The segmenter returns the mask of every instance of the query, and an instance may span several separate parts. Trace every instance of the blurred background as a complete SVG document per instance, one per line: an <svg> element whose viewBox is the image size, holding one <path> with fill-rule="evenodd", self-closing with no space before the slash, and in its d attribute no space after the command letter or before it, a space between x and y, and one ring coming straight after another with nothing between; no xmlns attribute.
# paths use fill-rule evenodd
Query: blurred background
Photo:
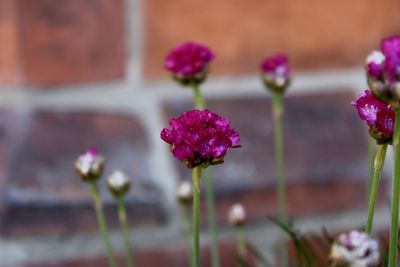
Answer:
<svg viewBox="0 0 400 267"><path fill-rule="evenodd" d="M170 118L192 108L192 92L175 84L163 67L163 60L169 50L181 42L194 41L208 45L218 56L211 66L208 80L202 87L209 109L230 119L241 135L243 148L231 151L224 165L212 168L216 193L221 256L225 267L233 267L235 248L233 229L226 221L228 209L235 202L243 202L249 215L248 239L266 255L272 258L279 243L286 242L275 226L265 220L265 215L276 215L276 191L270 94L265 91L259 78L259 65L264 58L279 52L287 54L293 67L293 83L285 99L284 129L289 212L301 230L319 232L324 225L333 233L362 226L366 213L367 150L368 136L366 127L358 118L350 103L366 87L363 66L367 53L378 48L381 39L400 32L400 10L398 0L325 0L168 0L0 0L0 267L55 267L106 266L101 238L97 235L97 226L88 187L74 173L74 162L79 153L94 146L107 158L105 177L115 169L121 169L133 179L133 187L127 199L132 240L139 267L177 267L186 266L180 207L176 201L175 192L178 181L191 178L191 173L170 156L167 145L159 139L159 134ZM116 214L116 204L108 193L103 178L101 183L113 245L120 259L123 253ZM388 224L387 187L391 184L383 180L376 219L377 227L384 230ZM208 266L209 245L204 217L202 242L204 266ZM391 166L391 151L386 166Z"/></svg>

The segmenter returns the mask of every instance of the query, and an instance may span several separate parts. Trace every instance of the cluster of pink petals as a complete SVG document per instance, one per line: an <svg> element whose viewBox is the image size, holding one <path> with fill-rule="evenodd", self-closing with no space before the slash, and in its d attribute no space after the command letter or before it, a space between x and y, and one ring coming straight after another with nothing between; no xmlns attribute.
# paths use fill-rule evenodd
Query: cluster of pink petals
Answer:
<svg viewBox="0 0 400 267"><path fill-rule="evenodd" d="M342 234L336 239L331 248L330 255L331 266L351 266L355 267L357 266L362 267L360 266L369 267L380 266L379 263L380 255L378 243L375 239L371 238L367 233L353 230Z"/></svg>
<svg viewBox="0 0 400 267"><path fill-rule="evenodd" d="M359 117L367 123L369 127L369 131L372 137L376 139L378 143L391 143L394 129L394 122L395 114L390 105L376 98L369 90L365 90L365 91L357 100L352 102L352 105L357 108L358 113Z"/></svg>
<svg viewBox="0 0 400 267"><path fill-rule="evenodd" d="M215 56L211 50L205 46L198 44L189 42L179 45L169 52L165 60L164 64L165 68L172 72L176 76L180 77L189 78L192 76L200 74L205 71L208 65L215 57Z"/></svg>
<svg viewBox="0 0 400 267"><path fill-rule="evenodd" d="M218 115L207 110L193 110L184 113L178 118L171 119L169 123L171 129L164 128L161 133L161 139L170 144L173 155L179 160L184 162L189 168L193 168L199 166L205 167L209 165L221 164L229 148L234 148L239 147L240 136L235 130L230 127L230 121Z"/></svg>
<svg viewBox="0 0 400 267"><path fill-rule="evenodd" d="M388 83L394 83L398 81L400 77L400 36L393 36L382 40L381 45L381 51L373 51L367 59L367 65L366 67L368 75L372 78L376 80L386 81Z"/></svg>
<svg viewBox="0 0 400 267"><path fill-rule="evenodd" d="M263 74L269 74L277 76L281 76L285 78L289 78L291 71L289 65L287 56L283 54L279 54L273 57L267 58L262 62L261 66L261 70Z"/></svg>

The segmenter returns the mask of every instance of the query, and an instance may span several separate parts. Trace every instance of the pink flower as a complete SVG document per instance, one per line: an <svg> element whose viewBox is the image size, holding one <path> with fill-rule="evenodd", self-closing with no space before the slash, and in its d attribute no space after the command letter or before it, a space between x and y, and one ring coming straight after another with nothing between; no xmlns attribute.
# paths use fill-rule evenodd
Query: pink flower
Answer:
<svg viewBox="0 0 400 267"><path fill-rule="evenodd" d="M367 74L372 78L376 80L380 80L383 79L384 73L384 69L383 67L385 59L385 55L379 51L372 51L367 58L366 64Z"/></svg>
<svg viewBox="0 0 400 267"><path fill-rule="evenodd" d="M396 103L400 98L399 92L400 84L400 36L392 36L381 41L381 51L373 51L368 57L366 63L366 67L368 80L368 84L373 94L380 99L389 103Z"/></svg>
<svg viewBox="0 0 400 267"><path fill-rule="evenodd" d="M188 83L192 82L196 82L200 83L204 80L207 74L208 68L209 63L216 57L211 50L205 46L198 44L189 42L189 43L180 44L172 50L170 51L165 60L164 65L167 70L171 71L175 79L181 82Z"/></svg>
<svg viewBox="0 0 400 267"><path fill-rule="evenodd" d="M270 58L266 58L262 63L260 69L261 67L262 77L264 82L267 87L273 91L282 92L286 89L289 84L290 80L290 75L291 71L288 63L288 59L286 55L280 54Z"/></svg>
<svg viewBox="0 0 400 267"><path fill-rule="evenodd" d="M205 167L222 163L229 148L235 148L239 147L240 136L235 130L230 127L230 121L208 110L193 110L185 113L179 117L170 120L169 124L171 129L164 128L160 135L162 140L171 145L171 149L174 156L186 164L188 168L193 168L199 166Z"/></svg>
<svg viewBox="0 0 400 267"><path fill-rule="evenodd" d="M329 257L329 259L333 266L366 266L375 267L380 266L379 261L380 256L378 242L374 239L370 237L366 232L352 231L342 233L332 245Z"/></svg>
<svg viewBox="0 0 400 267"><path fill-rule="evenodd" d="M383 40L381 44L381 49L384 55L385 55L384 70L390 83L397 82L399 78L400 72L400 36L393 36Z"/></svg>
<svg viewBox="0 0 400 267"><path fill-rule="evenodd" d="M105 160L103 156L98 154L96 149L92 148L80 154L75 162L75 167L77 174L81 177L83 181L92 182L98 180L101 176L103 172L105 164Z"/></svg>
<svg viewBox="0 0 400 267"><path fill-rule="evenodd" d="M390 105L376 98L369 90L365 90L365 91L357 100L352 102L352 105L356 107L359 117L366 122L369 127L369 132L372 137L376 139L378 144L391 143L394 129L394 120L395 114Z"/></svg>

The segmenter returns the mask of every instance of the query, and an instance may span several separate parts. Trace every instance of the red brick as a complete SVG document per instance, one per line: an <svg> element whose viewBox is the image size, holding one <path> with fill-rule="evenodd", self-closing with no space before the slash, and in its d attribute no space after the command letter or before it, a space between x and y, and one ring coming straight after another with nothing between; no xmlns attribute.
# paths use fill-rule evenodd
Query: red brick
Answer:
<svg viewBox="0 0 400 267"><path fill-rule="evenodd" d="M170 248L142 251L138 251L135 255L136 265L142 267L186 267L190 265L187 259L187 253L185 249L181 247ZM102 267L107 267L108 265L106 258L100 257L85 259L79 259L67 261L49 262L38 264L32 264L25 267ZM235 261L236 249L234 241L226 241L219 244L219 248L221 259L221 267L230 267L235 266ZM202 246L201 253L202 266L206 267L210 266L210 255L208 246ZM118 260L123 267L124 261L123 256L118 256Z"/></svg>
<svg viewBox="0 0 400 267"><path fill-rule="evenodd" d="M89 188L76 175L74 171L74 162L78 154L84 149L95 147L107 157L106 176L116 168L123 170L132 178L134 186L127 199L128 214L135 225L148 224L162 224L165 220L165 214L162 205L162 195L158 187L151 182L148 163L146 162L149 146L143 128L135 117L86 112L64 112L39 111L35 112L15 112L0 121L0 130L7 133L6 144L10 144L10 159L6 162L6 183L4 191L4 204L3 217L0 224L3 235L64 234L73 232L90 231L96 231L96 221L91 202ZM108 193L104 178L100 182L104 197L107 216L111 227L118 225L115 202Z"/></svg>
<svg viewBox="0 0 400 267"><path fill-rule="evenodd" d="M212 0L206 1L196 0L192 1L178 0L167 1L159 0L148 0L144 3L145 61L145 75L150 78L166 76L162 62L167 51L179 43L187 41L196 41L206 44L216 52L217 58L211 69L212 73L232 74L257 73L260 62L264 57L279 52L288 53L295 68L308 69L316 69L334 67L345 67L363 64L368 51L379 46L380 38L397 33L400 22L400 11L396 0L371 1L360 0L343 2L332 0L325 1L311 0L298 1L294 0L283 1L263 0L248 1L244 0Z"/></svg>
<svg viewBox="0 0 400 267"><path fill-rule="evenodd" d="M0 0L0 41L1 45L0 54L0 81L9 82L18 81L19 62L17 57L18 51L17 37L16 24L15 22L16 18L13 14L15 13L14 7L13 0Z"/></svg>
<svg viewBox="0 0 400 267"><path fill-rule="evenodd" d="M13 1L5 0L0 0L0 7L6 7L0 22L0 37L4 51L0 52L0 81L42 86L56 85L61 84L121 78L124 74L125 60L125 53L124 44L125 40L123 8L123 0L118 0L111 2L104 0L87 1L83 0L17 0Z"/></svg>
<svg viewBox="0 0 400 267"><path fill-rule="evenodd" d="M322 214L359 208L365 204L367 168L367 128L358 117L355 110L349 103L356 97L350 93L331 93L329 94L311 94L299 96L290 96L285 98L284 128L285 152L285 170L287 182L287 199L290 215L301 216L312 214ZM263 220L266 214L276 214L276 180L275 176L273 123L271 119L271 106L270 99L248 97L228 100L221 99L208 101L207 106L213 111L231 120L233 126L241 135L242 148L230 151L223 165L212 167L213 178L217 201L218 217L221 222L226 221L226 214L231 204L238 201L244 203L248 209L249 215L253 220ZM168 118L175 116L191 108L191 103L182 104L177 102L167 102L166 107ZM188 177L189 170L176 161L182 179ZM385 197L384 183L382 183L381 199Z"/></svg>

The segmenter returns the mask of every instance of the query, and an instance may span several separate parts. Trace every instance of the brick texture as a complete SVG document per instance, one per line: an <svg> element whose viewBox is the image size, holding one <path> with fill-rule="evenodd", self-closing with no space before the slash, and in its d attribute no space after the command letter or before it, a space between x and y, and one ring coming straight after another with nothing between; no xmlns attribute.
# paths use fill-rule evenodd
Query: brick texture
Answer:
<svg viewBox="0 0 400 267"><path fill-rule="evenodd" d="M187 259L187 253L185 249L178 246L178 247L165 249L161 250L159 249L144 251L139 251L135 253L136 265L142 267L184 267L191 266ZM44 262L44 263L28 265L23 267L108 267L107 259L103 257L96 257L87 259L84 258L66 261L50 262ZM221 266L224 267L230 267L235 266L235 261L236 249L234 241L227 241L219 243L219 249L222 261ZM201 254L202 266L205 267L211 266L210 260L209 245L201 247ZM118 260L121 266L124 266L124 258L119 255Z"/></svg>
<svg viewBox="0 0 400 267"><path fill-rule="evenodd" d="M287 199L290 215L299 216L348 210L365 205L367 166L367 129L359 119L354 108L349 104L355 97L350 93L336 93L285 97L284 129L285 151L285 168L287 183ZM241 134L242 148L229 151L224 165L212 167L213 179L216 193L219 222L225 221L228 208L235 202L242 202L249 210L249 217L255 220L262 219L268 214L276 214L276 186L273 139L273 123L271 119L271 104L269 98L249 98L208 101L208 107L213 111L231 120L234 128ZM191 103L170 102L166 103L167 119L191 108ZM190 177L189 170L176 160L182 179ZM385 196L383 191L380 196Z"/></svg>
<svg viewBox="0 0 400 267"><path fill-rule="evenodd" d="M104 0L61 0L57 1L49 0L0 0L0 40L2 40L2 50L0 54L0 81L26 84L39 86L43 86L121 78L124 74L125 64L125 57L124 44L125 40L123 8L123 0L110 1Z"/></svg>
<svg viewBox="0 0 400 267"><path fill-rule="evenodd" d="M263 57L279 52L283 52L288 54L295 68L315 69L333 67L344 67L362 64L368 52L378 46L381 38L398 32L400 21L400 11L396 0L371 1L359 0L346 2L331 0L326 1L310 0L297 1L293 0L284 1L264 0L224 0L206 1L196 0L192 1L178 0L167 1L159 0L145 0L144 4L145 62L145 73L148 78L160 77L167 74L163 71L162 62L167 51L179 43L187 41L197 41L208 45L217 53L217 59L211 68L213 73L234 74L257 73L259 64Z"/></svg>
<svg viewBox="0 0 400 267"><path fill-rule="evenodd" d="M106 176L116 168L123 170L132 178L134 186L127 199L128 216L136 218L130 222L137 224L162 224L166 218L161 204L163 200L159 189L151 180L151 175L146 161L146 157L149 146L141 125L135 117L111 115L100 113L35 111L37 112L9 112L0 122L0 131L5 133L3 139L10 156L5 167L5 183L1 202L3 206L2 219L0 223L1 230L3 235L16 235L20 236L41 234L63 234L86 231L96 231L96 219L92 206L89 188L74 174L74 162L78 154L84 149L91 147L95 147L107 157ZM104 198L107 216L111 227L118 225L115 202L107 191L104 177L100 182Z"/></svg>

